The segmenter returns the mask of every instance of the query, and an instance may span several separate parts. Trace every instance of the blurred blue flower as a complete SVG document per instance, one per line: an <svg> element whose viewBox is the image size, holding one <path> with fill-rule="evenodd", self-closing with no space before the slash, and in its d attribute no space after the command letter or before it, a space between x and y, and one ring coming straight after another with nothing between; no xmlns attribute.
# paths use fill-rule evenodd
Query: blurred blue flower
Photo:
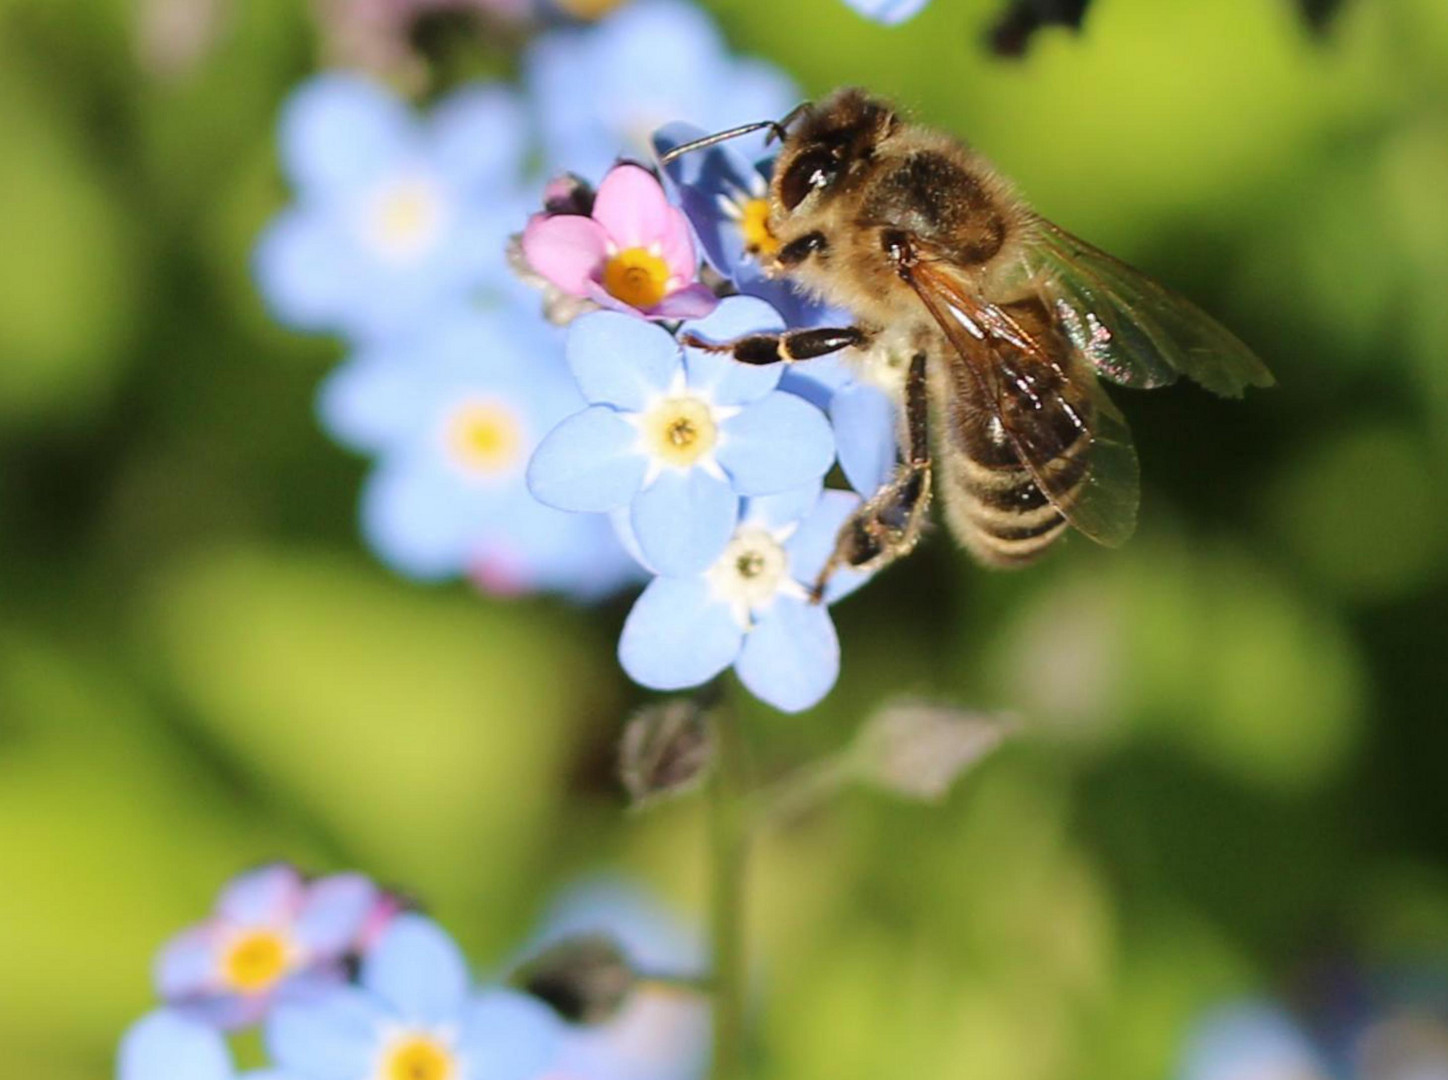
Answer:
<svg viewBox="0 0 1448 1080"><path fill-rule="evenodd" d="M556 1056L562 1024L545 1005L526 995L499 987L474 992L464 958L450 938L432 921L416 914L398 915L362 963L357 987L338 988L317 1002L286 1006L275 1011L266 1031L271 1055L290 1080L370 1080L404 1078L411 1080L537 1080Z"/></svg>
<svg viewBox="0 0 1448 1080"><path fill-rule="evenodd" d="M520 185L527 138L524 109L514 93L499 86L477 86L454 93L419 120L392 92L361 77L334 73L315 77L295 91L282 112L279 135L282 164L297 200L271 223L259 241L254 260L257 281L276 318L297 329L341 332L364 341L402 331L478 292L510 288L504 252L509 233L527 213Z"/></svg>
<svg viewBox="0 0 1448 1080"><path fill-rule="evenodd" d="M1330 1070L1312 1043L1287 1013L1278 1006L1265 1002L1244 1002L1220 1009L1204 1018L1188 1039L1179 1075L1182 1080L1325 1080Z"/></svg>
<svg viewBox="0 0 1448 1080"><path fill-rule="evenodd" d="M525 80L535 103L548 171L570 170L596 182L620 155L648 156L648 138L659 125L681 119L711 130L784 115L798 100L798 92L789 78L766 62L732 56L710 18L695 5L678 0L636 0L593 26L557 29L536 39L525 58Z"/></svg>
<svg viewBox="0 0 1448 1080"><path fill-rule="evenodd" d="M635 578L637 573L606 522L591 516L564 513L536 501L525 486L525 466L542 436L558 423L585 406L563 363L560 335L533 313L458 310L416 334L368 349L333 373L321 389L318 406L324 426L341 443L378 457L377 465L363 488L361 514L364 537L382 560L402 574L430 581L466 574L487 591L506 595L531 590L557 590L586 600L603 596Z"/></svg>
<svg viewBox="0 0 1448 1080"><path fill-rule="evenodd" d="M283 1080L282 1074L269 1070L237 1073L225 1040L216 1030L170 1010L158 1010L141 1019L126 1032L119 1047L116 1080Z"/></svg>
<svg viewBox="0 0 1448 1080"><path fill-rule="evenodd" d="M889 25L899 24L915 16L929 4L930 0L844 0L848 5L860 14L879 22Z"/></svg>
<svg viewBox="0 0 1448 1080"><path fill-rule="evenodd" d="M709 1006L705 997L655 983L643 983L613 1019L598 1025L569 1028L564 1037L555 1072L569 1080L700 1080L709 1063L710 1030ZM602 934L618 945L636 972L680 976L697 975L707 969L701 935L686 928L651 896L623 880L601 879L582 883L564 893L545 913L541 928L524 953L537 952L570 938Z"/></svg>
<svg viewBox="0 0 1448 1080"><path fill-rule="evenodd" d="M829 426L819 410L798 397L776 391L783 365L749 366L724 355L681 346L665 329L626 315L599 311L575 321L568 339L568 362L590 406L563 422L543 440L527 470L532 493L549 505L578 512L605 512L628 506L630 525L646 563L657 572L681 575L700 573L717 558L735 529L740 497L771 494L821 479L834 461L834 446ZM745 333L782 328L778 315L766 303L753 298L735 297L724 300L711 315L684 326L706 340L725 340Z"/></svg>
<svg viewBox="0 0 1448 1080"><path fill-rule="evenodd" d="M290 865L271 865L239 876L221 892L212 918L175 936L157 958L155 976L159 994L171 1005L185 1008L189 1015L221 1027L239 1027L258 1021L277 999L311 994L342 979L342 959L354 950L379 894L371 882L359 874L341 874L308 882Z"/></svg>
<svg viewBox="0 0 1448 1080"><path fill-rule="evenodd" d="M839 530L860 502L858 496L813 485L782 494L746 500L740 522L722 553L704 572L691 576L659 576L646 588L627 617L619 645L619 658L627 674L642 686L670 691L703 684L732 665L749 692L784 712L797 712L817 704L833 686L839 671L839 643L825 604L812 603L808 593L833 551ZM824 600L831 604L862 585L867 575L845 570L833 575Z"/></svg>

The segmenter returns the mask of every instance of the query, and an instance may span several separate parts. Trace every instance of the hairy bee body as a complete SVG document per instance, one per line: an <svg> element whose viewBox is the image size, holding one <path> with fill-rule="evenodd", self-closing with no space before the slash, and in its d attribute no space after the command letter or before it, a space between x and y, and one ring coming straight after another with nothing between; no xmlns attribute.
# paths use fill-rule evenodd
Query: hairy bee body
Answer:
<svg viewBox="0 0 1448 1080"><path fill-rule="evenodd" d="M938 488L952 529L963 545L987 566L1012 567L1030 563L1071 527L1103 545L1119 546L1135 529L1140 473L1128 426L1097 378L1142 390L1167 385L1183 374L1221 395L1239 396L1247 386L1270 386L1273 377L1246 345L1190 302L1036 214L976 152L946 134L902 120L889 103L847 88L780 121L749 125L678 146L664 160L767 125L783 139L768 192L768 227L776 246L761 265L855 316L855 325L750 334L722 344L691 336L686 341L755 364L802 360L849 348L871 364L884 355L904 372L901 400L902 455L895 476L867 498L837 535L835 550L814 588L819 598L836 568L877 569L912 549L921 534L933 487Z"/></svg>
<svg viewBox="0 0 1448 1080"><path fill-rule="evenodd" d="M1052 340L1064 367L1070 351L1040 302L1009 282L1037 221L1006 181L975 153L939 131L902 122L891 109L848 89L818 106L790 140L801 147L840 146L840 156L855 163L812 211L804 202L770 219L782 250L777 269L829 303L850 309L873 334L878 348L926 354L936 435L937 485L954 535L981 563L1010 568L1031 562L1067 529L1067 520L1040 489L1012 445L992 403L898 269L890 254L891 234L904 233L943 253L967 283L996 300L1009 300ZM1081 427L1028 414L1028 403L1006 401L1054 447L1049 467L1063 479L1068 496L1084 475L1086 441ZM800 159L785 155L777 168L773 204L781 209L789 202L783 186ZM818 234L809 258L791 263L791 245ZM1060 383L1059 373L1036 364L1035 378ZM1091 411L1089 398L1075 393L1070 399L1082 415Z"/></svg>

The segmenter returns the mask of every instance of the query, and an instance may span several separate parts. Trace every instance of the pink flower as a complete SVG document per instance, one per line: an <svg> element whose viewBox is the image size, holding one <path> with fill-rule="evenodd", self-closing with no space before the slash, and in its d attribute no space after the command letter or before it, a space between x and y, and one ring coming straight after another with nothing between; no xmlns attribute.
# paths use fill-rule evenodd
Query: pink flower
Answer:
<svg viewBox="0 0 1448 1080"><path fill-rule="evenodd" d="M699 265L687 218L667 201L664 190L653 174L638 165L625 164L615 167L600 184L591 215L537 215L531 219L522 236L523 254L533 270L569 295L589 299L604 307L659 319L698 318L708 314L718 302L711 290L696 280Z"/></svg>
<svg viewBox="0 0 1448 1080"><path fill-rule="evenodd" d="M211 918L179 934L168 943L156 961L156 980L160 994L168 1004L183 1008L203 1021L230 1030L260 1021L278 994L310 992L343 979L342 960L358 946L359 937L377 901L377 888L360 874L340 874L309 881L288 864L274 864L241 875L223 889Z"/></svg>

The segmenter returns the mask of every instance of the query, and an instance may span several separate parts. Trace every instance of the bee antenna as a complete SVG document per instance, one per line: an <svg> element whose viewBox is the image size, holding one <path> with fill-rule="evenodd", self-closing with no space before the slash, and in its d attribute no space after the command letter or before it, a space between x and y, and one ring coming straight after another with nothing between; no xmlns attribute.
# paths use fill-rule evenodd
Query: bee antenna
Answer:
<svg viewBox="0 0 1448 1080"><path fill-rule="evenodd" d="M782 121L769 120L746 124L699 138L672 148L659 157L660 165L667 166L685 154L709 147L765 128L771 129L764 145L768 145L776 139L781 141L786 138L788 125L807 107L808 103L803 103L794 108Z"/></svg>

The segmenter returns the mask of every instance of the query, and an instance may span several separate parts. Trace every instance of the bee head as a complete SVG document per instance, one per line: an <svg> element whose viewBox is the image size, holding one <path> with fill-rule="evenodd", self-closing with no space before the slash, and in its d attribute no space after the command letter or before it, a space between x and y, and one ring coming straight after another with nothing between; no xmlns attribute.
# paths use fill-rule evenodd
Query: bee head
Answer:
<svg viewBox="0 0 1448 1080"><path fill-rule="evenodd" d="M879 144L893 132L899 121L893 107L857 88L843 88L819 102L802 107L786 136L783 148L775 164L771 195L774 206L784 215L792 214L817 193L825 193L874 158ZM783 123L789 128L794 117Z"/></svg>

